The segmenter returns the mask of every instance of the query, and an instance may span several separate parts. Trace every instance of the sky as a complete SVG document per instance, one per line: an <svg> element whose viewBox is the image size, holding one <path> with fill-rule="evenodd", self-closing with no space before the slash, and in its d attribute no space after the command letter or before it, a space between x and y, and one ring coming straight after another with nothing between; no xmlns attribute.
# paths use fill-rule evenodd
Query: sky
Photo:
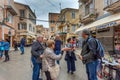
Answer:
<svg viewBox="0 0 120 80"><path fill-rule="evenodd" d="M37 19L42 20L48 20L48 14L49 12L58 13L60 12L60 3L61 5L61 9L68 8L78 8L78 0L14 0L14 1L26 4L30 6L33 11L35 10L35 11L37 18ZM45 22L37 21L37 24L42 25L43 25L43 26L48 28L49 27L49 23L47 22Z"/></svg>

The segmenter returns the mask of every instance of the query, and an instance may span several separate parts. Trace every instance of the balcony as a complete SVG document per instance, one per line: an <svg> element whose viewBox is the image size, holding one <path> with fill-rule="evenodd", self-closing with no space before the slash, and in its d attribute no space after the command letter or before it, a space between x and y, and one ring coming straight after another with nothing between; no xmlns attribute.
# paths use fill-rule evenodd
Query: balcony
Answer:
<svg viewBox="0 0 120 80"><path fill-rule="evenodd" d="M105 6L104 10L105 10L109 12L116 13L114 12L119 12L120 8L120 0L107 0L107 4Z"/></svg>
<svg viewBox="0 0 120 80"><path fill-rule="evenodd" d="M16 13L17 10L11 5L5 5L7 10L13 15L17 15L17 11Z"/></svg>
<svg viewBox="0 0 120 80"><path fill-rule="evenodd" d="M88 15L82 16L80 18L80 22L84 24L87 24L91 22L95 21L98 15L97 11L96 10L92 10L92 11L87 14Z"/></svg>

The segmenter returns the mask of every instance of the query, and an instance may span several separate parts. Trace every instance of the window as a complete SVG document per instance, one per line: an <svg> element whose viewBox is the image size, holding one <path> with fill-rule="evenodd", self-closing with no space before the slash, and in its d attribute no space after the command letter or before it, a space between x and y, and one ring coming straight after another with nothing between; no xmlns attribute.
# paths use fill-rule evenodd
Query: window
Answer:
<svg viewBox="0 0 120 80"><path fill-rule="evenodd" d="M75 19L75 11L72 11L72 19Z"/></svg>
<svg viewBox="0 0 120 80"><path fill-rule="evenodd" d="M13 17L8 11L7 16L7 20L9 23L13 23Z"/></svg>
<svg viewBox="0 0 120 80"><path fill-rule="evenodd" d="M25 17L25 10L20 10L20 17Z"/></svg>
<svg viewBox="0 0 120 80"><path fill-rule="evenodd" d="M29 31L32 31L32 26L33 25L29 24Z"/></svg>
<svg viewBox="0 0 120 80"><path fill-rule="evenodd" d="M33 26L33 32L35 32L35 28Z"/></svg>
<svg viewBox="0 0 120 80"><path fill-rule="evenodd" d="M51 20L51 23L54 24L56 22L53 20Z"/></svg>
<svg viewBox="0 0 120 80"><path fill-rule="evenodd" d="M54 28L52 26L51 29L52 33L54 30Z"/></svg>
<svg viewBox="0 0 120 80"><path fill-rule="evenodd" d="M76 28L76 25L74 23L72 26L72 32L75 32Z"/></svg>
<svg viewBox="0 0 120 80"><path fill-rule="evenodd" d="M87 15L91 12L90 11L89 5L86 5L85 8L85 15Z"/></svg>
<svg viewBox="0 0 120 80"><path fill-rule="evenodd" d="M29 13L29 17L31 21L35 24L36 24L36 21L34 17L30 14Z"/></svg>
<svg viewBox="0 0 120 80"><path fill-rule="evenodd" d="M27 28L26 23L19 23L18 26L18 30L27 30Z"/></svg>

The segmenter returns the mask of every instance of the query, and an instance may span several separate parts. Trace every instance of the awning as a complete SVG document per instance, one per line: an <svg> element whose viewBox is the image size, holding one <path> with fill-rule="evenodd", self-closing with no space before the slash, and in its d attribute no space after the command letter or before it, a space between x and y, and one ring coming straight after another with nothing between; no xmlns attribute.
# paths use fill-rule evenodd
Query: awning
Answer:
<svg viewBox="0 0 120 80"><path fill-rule="evenodd" d="M120 20L120 13L116 14L115 14L104 18L96 21L88 25L83 26L76 30L75 33L77 33L85 29L88 29L93 28L97 26L103 25L103 24L115 21Z"/></svg>

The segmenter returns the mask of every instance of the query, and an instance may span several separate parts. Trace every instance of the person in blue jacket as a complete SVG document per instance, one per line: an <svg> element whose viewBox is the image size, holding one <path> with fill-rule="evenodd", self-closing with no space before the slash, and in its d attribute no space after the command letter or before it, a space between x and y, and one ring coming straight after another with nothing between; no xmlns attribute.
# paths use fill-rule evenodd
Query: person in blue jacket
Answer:
<svg viewBox="0 0 120 80"><path fill-rule="evenodd" d="M70 39L67 39L67 43L66 46L67 48L71 48L71 49L66 51L65 59L67 63L67 67L68 71L67 70L68 74L70 71L72 75L76 70L75 61L77 60L74 52L75 49L73 45L72 44L72 38L68 38Z"/></svg>
<svg viewBox="0 0 120 80"><path fill-rule="evenodd" d="M5 58L4 62L6 62L10 60L9 53L10 48L10 44L8 39L6 39L4 43L5 54Z"/></svg>
<svg viewBox="0 0 120 80"><path fill-rule="evenodd" d="M2 58L4 50L4 40L1 39L0 42L0 60Z"/></svg>
<svg viewBox="0 0 120 80"><path fill-rule="evenodd" d="M61 51L62 42L59 35L57 35L55 39L55 49L54 50L56 55L58 55L62 52ZM60 64L59 60L57 60L57 64Z"/></svg>
<svg viewBox="0 0 120 80"><path fill-rule="evenodd" d="M25 54L24 53L24 49L26 41L25 38L22 38L20 42L20 45L21 55Z"/></svg>

